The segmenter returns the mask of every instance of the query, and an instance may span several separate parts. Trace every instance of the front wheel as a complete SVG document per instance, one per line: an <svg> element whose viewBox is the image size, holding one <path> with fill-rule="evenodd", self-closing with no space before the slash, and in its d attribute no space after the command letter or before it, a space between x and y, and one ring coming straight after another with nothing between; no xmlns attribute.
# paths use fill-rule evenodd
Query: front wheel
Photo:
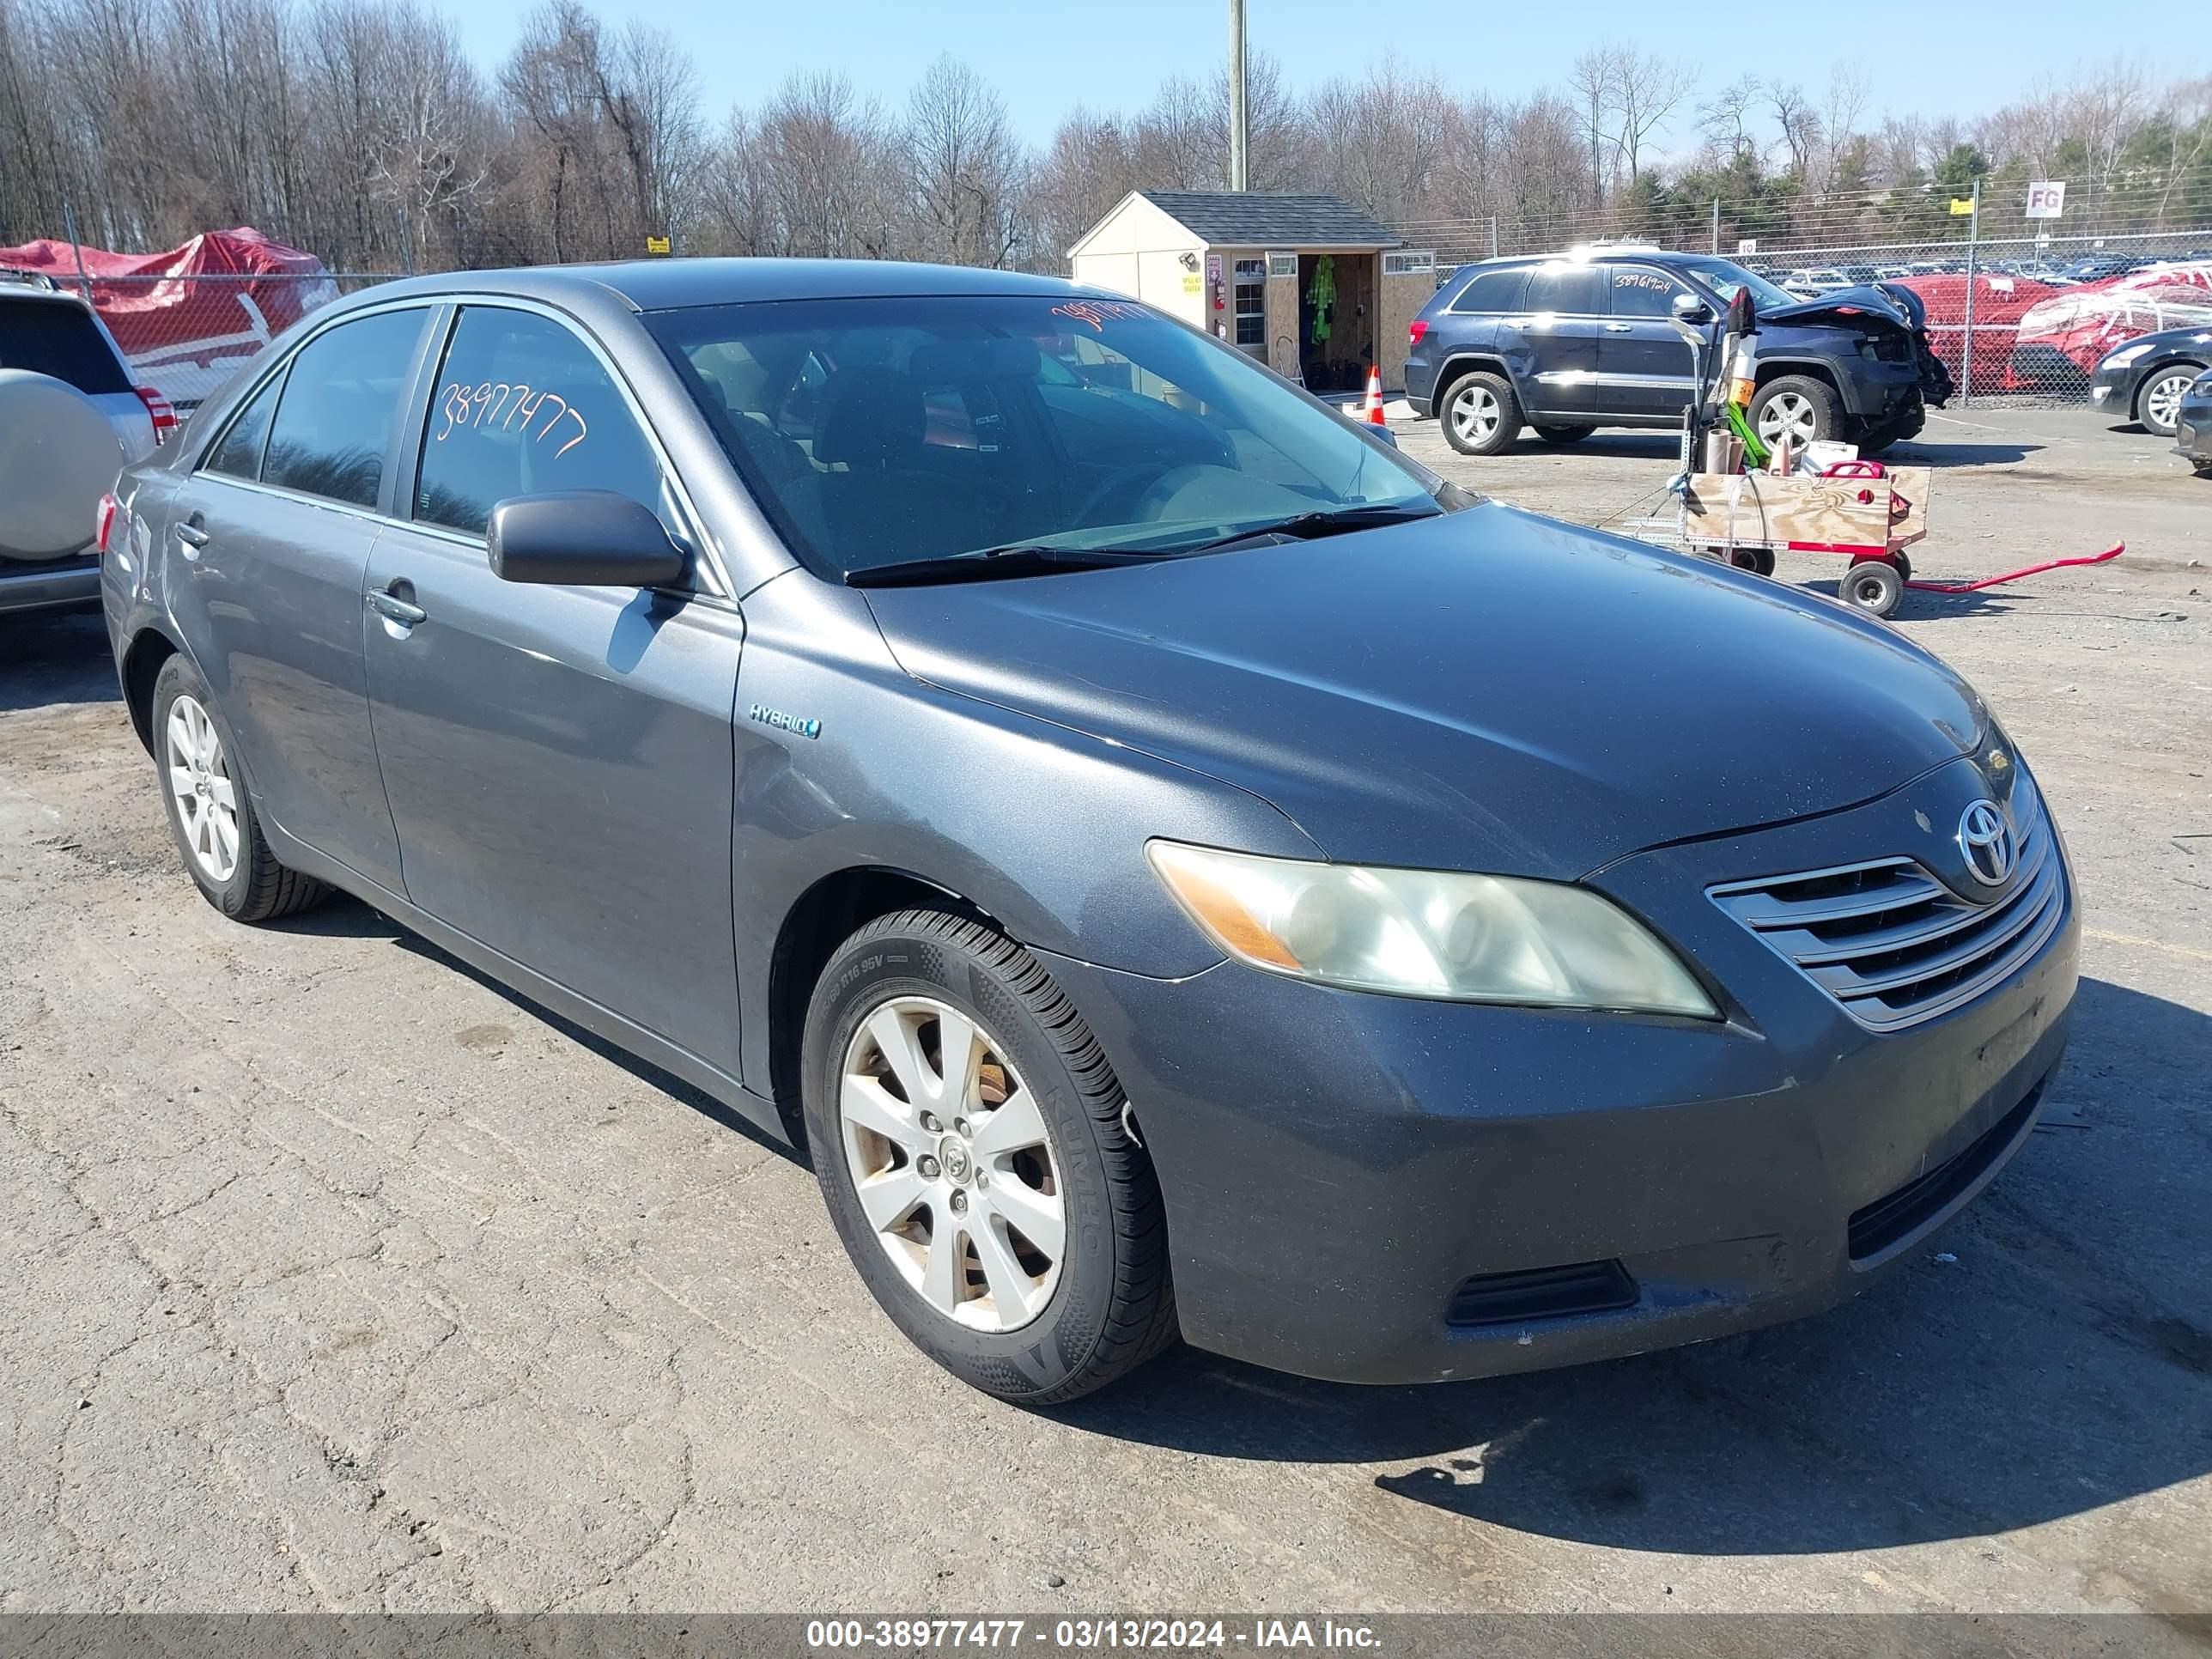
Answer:
<svg viewBox="0 0 2212 1659"><path fill-rule="evenodd" d="M2184 364L2160 369L2144 381L2137 398L2136 417L2147 432L2160 437L2172 437L2178 429L2181 404L2188 386L2204 371L2199 366Z"/></svg>
<svg viewBox="0 0 2212 1659"><path fill-rule="evenodd" d="M1003 1400L1031 1407L1070 1400L1115 1381L1170 1342L1176 1330L1167 1257L1164 1206L1148 1156L1125 1129L1121 1088L1090 1030L1034 957L985 926L947 912L911 909L869 923L844 943L820 977L809 1012L802 1055L805 1118L818 1179L840 1239L872 1296L915 1346L970 1385Z"/></svg>
<svg viewBox="0 0 2212 1659"><path fill-rule="evenodd" d="M1769 382L1756 393L1748 410L1748 421L1763 443L1771 450L1786 434L1799 452L1810 441L1834 440L1839 435L1843 422L1842 404L1834 389L1823 381L1802 375L1783 375Z"/></svg>
<svg viewBox="0 0 2212 1659"><path fill-rule="evenodd" d="M1902 599L1905 578L1903 573L1888 562L1870 559L1852 565L1847 573L1841 587L1842 597L1855 608L1878 617L1887 618L1893 615Z"/></svg>

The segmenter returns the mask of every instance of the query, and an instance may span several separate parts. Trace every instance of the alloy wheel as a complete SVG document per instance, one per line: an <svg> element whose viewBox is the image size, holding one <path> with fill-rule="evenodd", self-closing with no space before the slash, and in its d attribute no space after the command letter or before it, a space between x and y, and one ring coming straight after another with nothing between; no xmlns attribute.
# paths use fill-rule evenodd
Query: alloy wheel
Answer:
<svg viewBox="0 0 2212 1659"><path fill-rule="evenodd" d="M1817 420L1812 400L1797 392L1782 392L1768 401L1760 414L1757 427L1758 435L1770 448L1786 434L1797 447L1811 441L1817 436Z"/></svg>
<svg viewBox="0 0 2212 1659"><path fill-rule="evenodd" d="M236 869L240 842L236 792L218 734L205 708L191 695L179 695L171 704L165 731L165 772L191 857L204 875L217 884L228 882Z"/></svg>
<svg viewBox="0 0 2212 1659"><path fill-rule="evenodd" d="M2145 388L2141 400L2143 421L2162 433L2173 431L2179 424L2181 403L2187 387L2196 377L2192 373L2172 373L2157 378Z"/></svg>
<svg viewBox="0 0 2212 1659"><path fill-rule="evenodd" d="M1487 441L1495 434L1504 414L1495 393L1486 386L1474 385L1461 388L1451 399L1450 417L1454 430L1464 443L1479 444Z"/></svg>
<svg viewBox="0 0 2212 1659"><path fill-rule="evenodd" d="M838 1079L842 1152L862 1210L887 1256L911 1289L936 1313L976 1330L1002 1334L1028 1324L1045 1309L1058 1283L1066 1246L1062 1184L1042 1112L987 1028L935 998L899 996L872 1010L848 1043Z"/></svg>

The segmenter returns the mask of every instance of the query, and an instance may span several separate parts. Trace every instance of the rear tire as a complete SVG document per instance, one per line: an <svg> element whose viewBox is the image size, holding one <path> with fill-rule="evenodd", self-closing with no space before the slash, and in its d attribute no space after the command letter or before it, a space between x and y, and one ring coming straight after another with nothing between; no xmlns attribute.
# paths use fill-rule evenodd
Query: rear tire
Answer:
<svg viewBox="0 0 2212 1659"><path fill-rule="evenodd" d="M976 921L946 912L916 908L882 918L854 933L824 968L809 1009L802 1054L803 1107L811 1152L832 1220L858 1273L885 1313L921 1352L974 1388L1014 1404L1040 1406L1069 1401L1112 1383L1169 1345L1177 1334L1162 1200L1148 1155L1123 1128L1124 1093L1082 1017L1028 951ZM962 1062L945 1064L956 1041Z"/></svg>
<svg viewBox="0 0 2212 1659"><path fill-rule="evenodd" d="M167 659L155 680L149 728L167 816L187 872L207 901L234 921L256 923L296 913L323 901L332 890L320 882L282 866L270 852L254 811L233 737L203 676L181 652Z"/></svg>
<svg viewBox="0 0 2212 1659"><path fill-rule="evenodd" d="M1592 434L1596 428L1595 425L1577 423L1563 425L1538 425L1533 428L1538 438L1547 445L1565 446L1580 442Z"/></svg>
<svg viewBox="0 0 2212 1659"><path fill-rule="evenodd" d="M1791 434L1800 452L1808 441L1835 440L1840 436L1844 422L1842 404L1834 388L1821 380L1802 375L1780 375L1758 390L1747 411L1748 422L1770 450L1784 430Z"/></svg>
<svg viewBox="0 0 2212 1659"><path fill-rule="evenodd" d="M1877 617L1887 618L1896 611L1904 591L1904 574L1886 561L1869 560L1853 564L1846 574L1840 589L1841 596L1854 608Z"/></svg>
<svg viewBox="0 0 2212 1659"><path fill-rule="evenodd" d="M1473 456L1490 456L1501 451L1518 435L1523 418L1512 387L1504 377L1485 370L1464 374L1451 383L1437 409L1445 439L1458 453Z"/></svg>

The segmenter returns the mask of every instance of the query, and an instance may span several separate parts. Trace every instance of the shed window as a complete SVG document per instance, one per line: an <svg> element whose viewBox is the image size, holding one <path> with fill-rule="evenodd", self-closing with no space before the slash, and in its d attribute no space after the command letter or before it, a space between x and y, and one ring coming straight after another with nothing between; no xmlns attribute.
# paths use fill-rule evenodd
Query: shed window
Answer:
<svg viewBox="0 0 2212 1659"><path fill-rule="evenodd" d="M1266 259L1241 259L1236 262L1234 294L1235 343L1241 347L1265 345L1264 285L1267 273Z"/></svg>

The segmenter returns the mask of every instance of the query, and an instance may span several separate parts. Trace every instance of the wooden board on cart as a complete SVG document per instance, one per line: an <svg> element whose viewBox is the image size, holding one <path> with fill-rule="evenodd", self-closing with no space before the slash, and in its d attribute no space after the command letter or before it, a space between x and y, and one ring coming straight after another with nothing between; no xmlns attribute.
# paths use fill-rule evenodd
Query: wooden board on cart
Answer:
<svg viewBox="0 0 2212 1659"><path fill-rule="evenodd" d="M1682 538L1698 546L1896 550L1925 537L1929 471L1924 468L1899 468L1882 477L1781 477L1758 471L1734 474L1692 474L1683 503Z"/></svg>

